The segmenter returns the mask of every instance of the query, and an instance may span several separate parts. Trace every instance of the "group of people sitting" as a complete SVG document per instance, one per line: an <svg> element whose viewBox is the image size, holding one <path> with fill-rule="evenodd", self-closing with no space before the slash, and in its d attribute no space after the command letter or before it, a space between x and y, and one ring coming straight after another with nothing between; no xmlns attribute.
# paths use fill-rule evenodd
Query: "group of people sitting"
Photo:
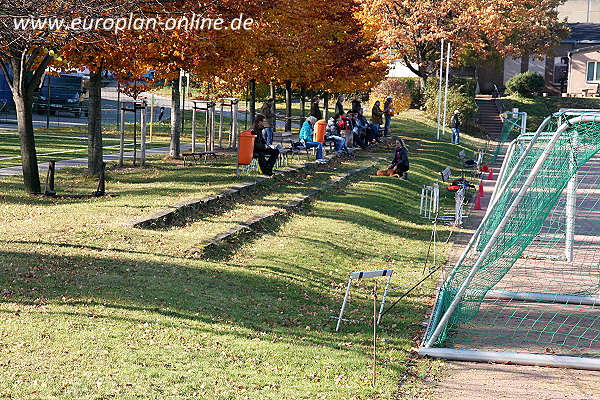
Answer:
<svg viewBox="0 0 600 400"><path fill-rule="evenodd" d="M334 152L354 157L347 145L347 136L352 134L352 142L363 149L380 140L380 127L383 123L383 117L386 116L386 124L387 132L384 128L384 134L389 135L389 120L393 114L392 98L390 95L386 101L385 110L381 110L379 101L375 102L372 111L371 123L366 118L358 95L353 98L350 112L345 113L343 103L345 99L342 94L338 99L335 108L335 113L327 122L325 134L325 142L333 142ZM274 167L280 152L281 146L272 146L273 130L276 124L273 98L268 100L263 106L260 113L256 116L252 131L256 136L254 148L254 156L257 160L261 171L264 175L272 175ZM304 148L316 148L317 161L323 163L328 162L323 157L323 143L314 140L314 128L317 121L323 119L323 115L320 109L320 101L319 96L312 97L310 116L303 122L299 136L299 141Z"/></svg>

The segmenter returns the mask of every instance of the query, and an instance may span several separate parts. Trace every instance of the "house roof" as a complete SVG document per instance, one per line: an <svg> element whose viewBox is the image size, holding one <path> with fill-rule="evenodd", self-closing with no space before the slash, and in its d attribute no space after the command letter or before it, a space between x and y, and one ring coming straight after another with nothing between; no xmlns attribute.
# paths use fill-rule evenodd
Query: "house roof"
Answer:
<svg viewBox="0 0 600 400"><path fill-rule="evenodd" d="M592 51L599 51L600 49L600 45L592 45L590 46L582 47L569 52L569 54L584 53Z"/></svg>
<svg viewBox="0 0 600 400"><path fill-rule="evenodd" d="M571 23L567 25L572 29L570 35L568 39L563 41L563 43L571 43L594 44L600 44L600 23Z"/></svg>

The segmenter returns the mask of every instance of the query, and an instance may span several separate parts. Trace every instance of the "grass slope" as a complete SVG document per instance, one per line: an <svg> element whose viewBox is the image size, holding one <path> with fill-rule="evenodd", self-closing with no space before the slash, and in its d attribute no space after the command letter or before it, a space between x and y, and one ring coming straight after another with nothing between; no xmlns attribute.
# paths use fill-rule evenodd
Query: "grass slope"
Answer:
<svg viewBox="0 0 600 400"><path fill-rule="evenodd" d="M516 107L521 111L527 112L527 123L529 131L535 131L545 118L555 112L557 112L562 108L587 109L600 109L600 98L578 98L570 97L566 98L554 96L550 97L525 97L513 95L502 99L505 110L511 110Z"/></svg>
<svg viewBox="0 0 600 400"><path fill-rule="evenodd" d="M385 317L380 328L378 384L371 388L372 282L359 282L353 290L346 316L356 322L345 323L338 334L331 316L337 315L350 271L394 268L392 300L422 276L432 224L417 217L421 184L430 183L446 165L457 168L459 146L432 141L436 129L418 112L401 113L394 130L408 139L411 151L410 181L368 175L348 187L330 192L276 228L232 247L229 252L211 260L189 258L185 250L208 234L218 234L232 222L284 203L337 174L391 153L392 147L377 149L311 174L271 182L236 205L200 218L190 225L155 232L125 228L122 224L180 201L215 193L234 184L232 160L225 158L218 163L183 168L169 161L152 160L148 169L111 169L107 188L119 197L82 200L61 200L23 196L19 177L3 179L0 200L0 353L0 396L24 399L289 399L387 399L395 395L421 393L421 379L437 362L411 359L410 350L419 335L424 314L431 301L435 280L429 280ZM72 191L92 189L96 183L81 176L83 170L57 171L57 190L68 181ZM439 237L446 237L450 229L442 226ZM450 196L443 203L450 206Z"/></svg>

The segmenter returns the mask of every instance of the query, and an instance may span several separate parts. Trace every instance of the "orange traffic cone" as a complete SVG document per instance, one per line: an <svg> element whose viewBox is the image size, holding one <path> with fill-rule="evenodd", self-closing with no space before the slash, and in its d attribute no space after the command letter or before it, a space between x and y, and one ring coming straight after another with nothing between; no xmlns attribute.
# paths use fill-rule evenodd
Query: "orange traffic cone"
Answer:
<svg viewBox="0 0 600 400"><path fill-rule="evenodd" d="M476 210L482 210L481 201L481 196L478 195L480 194L477 194L475 202L473 209Z"/></svg>
<svg viewBox="0 0 600 400"><path fill-rule="evenodd" d="M484 182L480 181L479 188L478 187L478 192L477 196L480 197L484 197L483 183Z"/></svg>
<svg viewBox="0 0 600 400"><path fill-rule="evenodd" d="M496 179L494 177L492 168L490 168L488 178L488 180L492 180Z"/></svg>

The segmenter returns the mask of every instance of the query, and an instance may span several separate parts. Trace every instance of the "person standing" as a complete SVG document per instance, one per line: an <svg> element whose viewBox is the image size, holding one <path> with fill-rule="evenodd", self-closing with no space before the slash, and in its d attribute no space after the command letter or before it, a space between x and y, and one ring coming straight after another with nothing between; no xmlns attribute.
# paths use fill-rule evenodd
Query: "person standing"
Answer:
<svg viewBox="0 0 600 400"><path fill-rule="evenodd" d="M384 135L386 136L390 136L390 129L391 119L394 114L393 100L393 96L388 96L385 103L384 104L384 110L383 110L385 117Z"/></svg>
<svg viewBox="0 0 600 400"><path fill-rule="evenodd" d="M266 144L272 145L273 139L273 133L276 126L276 114L274 110L274 99L271 98L266 101L261 108L261 112L263 116L265 116L266 121L265 122L264 133Z"/></svg>
<svg viewBox="0 0 600 400"><path fill-rule="evenodd" d="M323 119L323 117L322 113L320 109L320 100L318 96L314 96L312 99L311 104L310 116L315 117L317 121Z"/></svg>
<svg viewBox="0 0 600 400"><path fill-rule="evenodd" d="M344 95L340 95L335 105L335 114L342 115L344 115L345 112L343 106L343 102L345 99Z"/></svg>
<svg viewBox="0 0 600 400"><path fill-rule="evenodd" d="M369 142L373 144L373 140L379 141L379 132L381 124L383 124L383 112L380 107L380 101L376 101L372 109L371 114L371 124L370 128L371 134L367 136L369 136Z"/></svg>
<svg viewBox="0 0 600 400"><path fill-rule="evenodd" d="M362 108L360 100L358 95L355 95L351 103L351 113L354 113L358 114Z"/></svg>
<svg viewBox="0 0 600 400"><path fill-rule="evenodd" d="M254 125L252 127L252 132L256 137L254 147L254 153L253 157L257 159L260 169L262 173L269 176L273 175L273 169L278 158L279 154L279 149L273 147L267 143L263 133L265 129L266 119L264 115L260 114L256 116Z"/></svg>
<svg viewBox="0 0 600 400"><path fill-rule="evenodd" d="M460 144L460 130L461 122L459 118L459 114L460 114L459 110L455 110L451 119L450 126L452 133L451 143L456 144Z"/></svg>
<svg viewBox="0 0 600 400"><path fill-rule="evenodd" d="M314 125L317 120L314 116L307 117L300 130L299 139L303 144L307 148L316 148L316 153L317 161L325 164L328 160L323 159L323 143L313 141L313 137Z"/></svg>

